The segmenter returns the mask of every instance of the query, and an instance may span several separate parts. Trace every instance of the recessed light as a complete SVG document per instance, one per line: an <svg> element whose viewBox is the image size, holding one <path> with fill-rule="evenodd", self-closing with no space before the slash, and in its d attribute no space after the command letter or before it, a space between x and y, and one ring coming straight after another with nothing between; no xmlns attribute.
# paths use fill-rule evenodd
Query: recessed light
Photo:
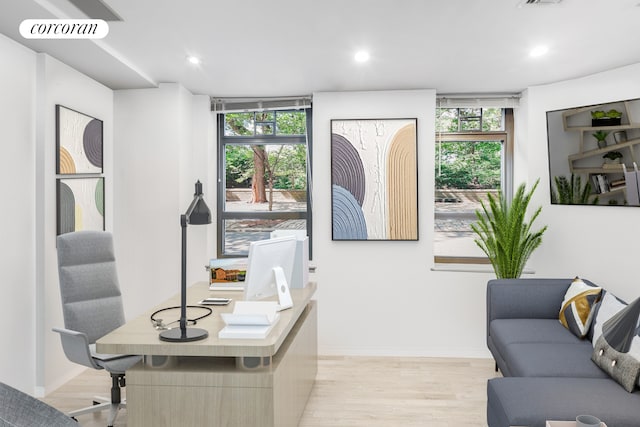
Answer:
<svg viewBox="0 0 640 427"><path fill-rule="evenodd" d="M370 58L370 56L369 52L362 50L356 53L354 57L355 61L361 63L367 62Z"/></svg>
<svg viewBox="0 0 640 427"><path fill-rule="evenodd" d="M196 57L197 56L189 55L191 56L187 56L187 61L192 64L195 65L199 65L201 62L200 58Z"/></svg>
<svg viewBox="0 0 640 427"><path fill-rule="evenodd" d="M549 50L547 46L541 45L533 48L530 52L530 56L533 57L539 57L545 55L548 51Z"/></svg>

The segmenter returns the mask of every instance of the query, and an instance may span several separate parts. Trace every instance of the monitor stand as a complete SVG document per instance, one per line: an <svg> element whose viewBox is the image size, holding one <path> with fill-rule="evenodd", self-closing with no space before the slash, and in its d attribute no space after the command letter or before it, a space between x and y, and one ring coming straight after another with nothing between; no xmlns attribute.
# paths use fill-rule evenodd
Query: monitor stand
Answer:
<svg viewBox="0 0 640 427"><path fill-rule="evenodd" d="M280 267L274 267L273 270L276 286L278 293L279 300L279 304L278 311L293 307L293 304L288 285L286 277L282 268Z"/></svg>

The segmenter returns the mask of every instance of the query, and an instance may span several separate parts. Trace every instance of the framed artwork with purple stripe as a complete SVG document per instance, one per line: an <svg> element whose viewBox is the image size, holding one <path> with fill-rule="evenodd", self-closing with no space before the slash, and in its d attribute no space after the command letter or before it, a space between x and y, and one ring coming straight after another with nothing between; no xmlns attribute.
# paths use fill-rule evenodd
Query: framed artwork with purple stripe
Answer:
<svg viewBox="0 0 640 427"><path fill-rule="evenodd" d="M418 240L417 118L407 119L365 119L331 120L331 173L332 195L332 240Z"/></svg>
<svg viewBox="0 0 640 427"><path fill-rule="evenodd" d="M60 175L91 174L99 174L103 172L103 122L100 120L60 105L56 105L56 173Z"/></svg>

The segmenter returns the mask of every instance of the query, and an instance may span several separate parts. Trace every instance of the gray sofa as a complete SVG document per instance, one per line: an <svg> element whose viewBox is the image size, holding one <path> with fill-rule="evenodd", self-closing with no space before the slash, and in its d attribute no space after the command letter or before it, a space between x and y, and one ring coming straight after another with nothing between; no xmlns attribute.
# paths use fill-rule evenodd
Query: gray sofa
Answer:
<svg viewBox="0 0 640 427"><path fill-rule="evenodd" d="M591 361L592 346L590 333L586 340L578 338L562 326L558 319L559 312L565 293L571 283L571 279L533 279L505 279L489 281L487 287L487 345L504 377L489 379L487 393L487 419L489 427L527 426L532 427L544 427L546 420L575 420L576 415L589 414L597 416L610 427L640 427L640 391L628 392Z"/></svg>

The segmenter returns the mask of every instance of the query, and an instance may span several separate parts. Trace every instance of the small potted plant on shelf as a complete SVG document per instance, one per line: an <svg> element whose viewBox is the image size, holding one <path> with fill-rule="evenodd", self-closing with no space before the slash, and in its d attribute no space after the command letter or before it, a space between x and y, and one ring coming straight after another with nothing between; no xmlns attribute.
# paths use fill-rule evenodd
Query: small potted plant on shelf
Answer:
<svg viewBox="0 0 640 427"><path fill-rule="evenodd" d="M604 148L607 146L606 137L610 133L602 130L599 130L591 135L596 138L597 142L598 148Z"/></svg>
<svg viewBox="0 0 640 427"><path fill-rule="evenodd" d="M591 112L592 122L592 127L603 126L611 126L620 125L621 123L622 112L612 109L607 111L599 110Z"/></svg>
<svg viewBox="0 0 640 427"><path fill-rule="evenodd" d="M611 151L603 155L603 157L605 160L605 165L608 164L610 165L613 164L617 165L621 163L621 158L624 156L618 151Z"/></svg>

